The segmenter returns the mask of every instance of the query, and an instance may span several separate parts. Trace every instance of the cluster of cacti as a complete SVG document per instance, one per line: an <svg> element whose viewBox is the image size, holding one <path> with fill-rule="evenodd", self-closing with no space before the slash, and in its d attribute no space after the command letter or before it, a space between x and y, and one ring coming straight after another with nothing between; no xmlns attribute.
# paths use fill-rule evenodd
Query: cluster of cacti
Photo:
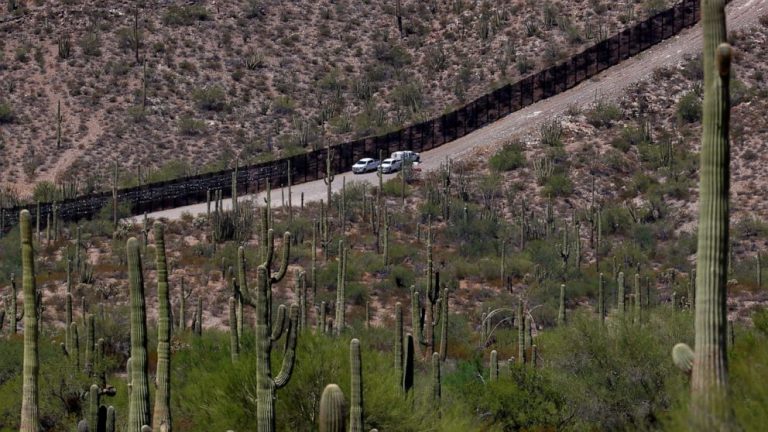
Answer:
<svg viewBox="0 0 768 432"><path fill-rule="evenodd" d="M88 394L89 405L86 419L82 420L78 423L78 431L107 432L115 432L116 423L115 410L113 406L100 405L100 396L106 392L96 384L92 384L89 389Z"/></svg>
<svg viewBox="0 0 768 432"><path fill-rule="evenodd" d="M732 51L730 45L726 43L725 0L703 0L702 5L702 16L704 39L703 57L704 75L703 129L701 148L698 239L696 275L695 336L695 349L676 347L677 355L676 363L688 364L687 360L681 362L679 357L692 358L691 401L691 428L698 430L731 430L730 413L727 401L728 386L727 335L727 295L726 286L728 270L729 226L729 171L730 149L729 141L730 97L729 91ZM692 357L688 351L693 351Z"/></svg>

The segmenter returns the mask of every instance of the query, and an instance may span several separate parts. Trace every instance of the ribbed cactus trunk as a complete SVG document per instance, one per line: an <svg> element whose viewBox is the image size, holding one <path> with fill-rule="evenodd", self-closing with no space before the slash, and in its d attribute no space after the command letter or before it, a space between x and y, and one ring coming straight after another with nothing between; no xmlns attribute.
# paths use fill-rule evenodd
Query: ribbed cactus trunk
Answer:
<svg viewBox="0 0 768 432"><path fill-rule="evenodd" d="M564 325L566 322L566 288L565 284L561 284L560 289L559 303L558 325Z"/></svg>
<svg viewBox="0 0 768 432"><path fill-rule="evenodd" d="M499 372L498 359L498 355L496 350L492 350L490 354L490 369L489 378L492 383L498 380Z"/></svg>
<svg viewBox="0 0 768 432"><path fill-rule="evenodd" d="M86 339L85 346L85 373L89 376L93 376L95 344L95 318L93 314L88 314L84 317L86 325L85 328L86 333L85 338Z"/></svg>
<svg viewBox="0 0 768 432"><path fill-rule="evenodd" d="M395 366L397 385L398 389L402 389L403 375L403 363L404 359L403 344L403 323L402 304L398 301L395 306L395 345L394 349L395 359Z"/></svg>
<svg viewBox="0 0 768 432"><path fill-rule="evenodd" d="M363 389L362 362L360 348L360 343L358 339L352 339L350 343L350 360L351 378L350 401L350 432L363 432Z"/></svg>
<svg viewBox="0 0 768 432"><path fill-rule="evenodd" d="M445 361L447 357L448 335L448 323L449 293L446 287L443 291L443 296L441 306L441 337L439 353L440 359L441 361Z"/></svg>
<svg viewBox="0 0 768 432"><path fill-rule="evenodd" d="M413 387L414 381L414 359L415 355L414 348L414 339L411 334L407 334L405 340L404 354L403 377L402 385L403 393L406 397Z"/></svg>
<svg viewBox="0 0 768 432"><path fill-rule="evenodd" d="M518 335L518 349L519 363L523 366L526 362L525 339L525 326L524 307L522 299L518 303L517 317Z"/></svg>
<svg viewBox="0 0 768 432"><path fill-rule="evenodd" d="M337 289L335 323L335 333L338 335L344 331L346 327L346 302L345 298L346 276L346 272L347 252L345 248L343 240L339 240L339 259L337 281Z"/></svg>
<svg viewBox="0 0 768 432"><path fill-rule="evenodd" d="M421 352L422 330L421 309L419 299L419 292L415 290L415 286L411 286L410 290L411 294L411 308L412 330L413 337L416 343L415 349L418 356Z"/></svg>
<svg viewBox="0 0 768 432"><path fill-rule="evenodd" d="M625 281L623 272L619 272L617 280L617 301L618 315L623 316L625 312Z"/></svg>
<svg viewBox="0 0 768 432"><path fill-rule="evenodd" d="M167 432L172 432L171 410L170 406L171 394L171 363L170 348L171 330L170 303L168 279L168 270L164 238L164 225L155 222L154 231L157 278L158 315L157 323L158 329L157 368L155 383L156 391L152 422L153 429L160 431L162 427Z"/></svg>
<svg viewBox="0 0 768 432"><path fill-rule="evenodd" d="M128 240L126 245L130 292L131 310L130 314L131 322L131 344L130 371L129 378L130 382L129 411L127 432L140 432L142 426L150 424L150 408L148 374L146 313L143 274L139 241L133 237Z"/></svg>
<svg viewBox="0 0 768 432"><path fill-rule="evenodd" d="M702 0L701 6L704 36L703 60L704 72L703 131L701 153L700 189L696 283L697 290L695 312L695 353L692 376L692 418L698 430L729 430L729 411L727 407L728 375L726 330L727 322L727 292L726 287L728 268L730 160L729 134L730 104L729 84L732 54L730 46L726 44L725 0Z"/></svg>
<svg viewBox="0 0 768 432"><path fill-rule="evenodd" d="M115 432L116 428L116 414L115 409L112 405L107 408L105 426L105 432Z"/></svg>
<svg viewBox="0 0 768 432"><path fill-rule="evenodd" d="M601 272L598 279L598 303L597 307L598 309L598 313L601 323L605 321L605 291L604 278L604 274Z"/></svg>
<svg viewBox="0 0 768 432"><path fill-rule="evenodd" d="M19 217L20 227L22 267L22 283L24 299L24 348L22 402L20 432L39 432L40 428L38 400L38 385L39 365L38 342L37 295L35 278L34 257L31 224L29 211L22 210ZM12 314L15 315L15 310L11 310Z"/></svg>
<svg viewBox="0 0 768 432"><path fill-rule="evenodd" d="M432 400L436 407L439 407L441 398L441 364L440 355L437 353L433 353L432 358Z"/></svg>
<svg viewBox="0 0 768 432"><path fill-rule="evenodd" d="M346 432L346 404L342 390L335 384L328 384L325 388L322 394L320 402L319 427L319 432Z"/></svg>
<svg viewBox="0 0 768 432"><path fill-rule="evenodd" d="M88 414L87 419L88 429L96 432L100 432L99 425L99 406L100 400L99 387L94 384L90 386L88 395L89 401Z"/></svg>
<svg viewBox="0 0 768 432"><path fill-rule="evenodd" d="M229 298L229 315L230 337L230 349L231 359L233 363L237 362L239 358L239 343L237 327L236 312L236 300L233 298Z"/></svg>

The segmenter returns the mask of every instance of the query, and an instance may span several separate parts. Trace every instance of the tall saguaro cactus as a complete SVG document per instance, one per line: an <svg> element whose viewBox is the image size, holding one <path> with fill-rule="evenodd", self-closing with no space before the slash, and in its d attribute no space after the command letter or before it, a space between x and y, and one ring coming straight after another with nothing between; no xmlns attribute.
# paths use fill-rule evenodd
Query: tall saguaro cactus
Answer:
<svg viewBox="0 0 768 432"><path fill-rule="evenodd" d="M141 432L142 426L150 424L150 406L148 376L147 343L146 312L143 275L139 241L132 236L126 243L131 307L131 349L129 383L130 388L128 426L127 432Z"/></svg>
<svg viewBox="0 0 768 432"><path fill-rule="evenodd" d="M697 262L696 270L695 337L691 386L691 420L694 430L729 430L729 416L727 404L728 380L727 345L727 295L726 284L728 271L730 160L729 127L730 115L730 101L729 86L732 52L731 47L726 42L725 0L702 0L701 4L704 39L703 57L704 77L703 130L702 134Z"/></svg>
<svg viewBox="0 0 768 432"><path fill-rule="evenodd" d="M154 231L157 277L158 317L157 321L158 331L157 364L157 369L155 381L155 402L152 423L153 429L159 430L163 427L166 432L172 432L171 410L170 408L171 374L170 342L171 334L170 300L169 295L168 270L164 238L164 226L157 221L154 226Z"/></svg>
<svg viewBox="0 0 768 432"><path fill-rule="evenodd" d="M271 353L273 346L273 334L271 322L269 302L271 301L271 293L269 280L272 276L268 274L267 266L260 265L257 270L257 285L255 306L256 310L256 354L257 374L256 378L257 388L257 408L258 432L275 432L275 394L277 390L287 385L291 377L295 361L295 350L297 338L298 316L298 306L294 304L290 309L290 319L286 346L281 370L277 377L273 377L271 367Z"/></svg>
<svg viewBox="0 0 768 432"><path fill-rule="evenodd" d="M40 426L38 407L38 385L39 365L38 342L37 295L35 278L34 257L30 214L28 210L22 210L19 217L20 224L22 271L22 283L24 299L24 346L22 402L20 432L39 432Z"/></svg>
<svg viewBox="0 0 768 432"><path fill-rule="evenodd" d="M558 317L557 321L558 325L564 325L566 321L566 288L565 284L561 284L560 288L559 305L559 310Z"/></svg>
<svg viewBox="0 0 768 432"><path fill-rule="evenodd" d="M403 375L403 363L404 359L403 344L403 323L402 304L398 301L395 306L395 346L394 350L395 358L395 365L396 377L399 389L402 389Z"/></svg>
<svg viewBox="0 0 768 432"><path fill-rule="evenodd" d="M350 432L363 432L363 391L362 362L360 348L360 341L357 339L352 339L350 343L350 367L351 373L350 406Z"/></svg>
<svg viewBox="0 0 768 432"><path fill-rule="evenodd" d="M335 326L335 333L338 335L344 331L346 327L346 301L345 296L346 278L347 253L343 240L339 240L339 259L337 281L337 294L336 303Z"/></svg>

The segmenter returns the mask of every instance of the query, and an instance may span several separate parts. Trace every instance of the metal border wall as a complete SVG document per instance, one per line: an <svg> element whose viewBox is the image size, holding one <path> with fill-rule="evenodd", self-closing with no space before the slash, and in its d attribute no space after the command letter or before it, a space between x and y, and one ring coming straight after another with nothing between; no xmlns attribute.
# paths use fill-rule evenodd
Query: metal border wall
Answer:
<svg viewBox="0 0 768 432"><path fill-rule="evenodd" d="M380 150L387 155L399 149L408 149L420 152L432 149L461 137L524 107L562 92L698 22L700 15L699 0L683 0L674 6L612 36L560 63L497 89L450 113L381 136L369 137L332 146L334 172L345 172L355 160L368 155L377 155ZM221 189L225 197L231 196L233 169L118 190L118 202L130 204L134 215L204 202L207 191ZM289 160L293 185L324 178L327 149L320 149L287 158L241 167L237 170L237 185L239 193L246 194L266 189L267 180L274 187L286 186ZM75 220L92 217L112 201L112 192L103 192L66 200L57 204L57 213L63 220ZM35 215L36 205L3 209L4 225L7 229L17 223L19 211L26 207ZM41 220L43 224L51 210L51 203L40 204Z"/></svg>

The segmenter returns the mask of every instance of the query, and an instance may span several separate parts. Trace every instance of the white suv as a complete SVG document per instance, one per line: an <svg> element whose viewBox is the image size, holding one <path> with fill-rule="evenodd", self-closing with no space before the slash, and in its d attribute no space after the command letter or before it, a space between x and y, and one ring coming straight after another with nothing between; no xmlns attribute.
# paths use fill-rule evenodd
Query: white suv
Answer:
<svg viewBox="0 0 768 432"><path fill-rule="evenodd" d="M380 166L381 171L386 174L391 173L398 171L402 168L402 160L389 158L383 161Z"/></svg>
<svg viewBox="0 0 768 432"><path fill-rule="evenodd" d="M391 154L391 159L396 159L401 160L405 162L420 162L420 154L412 151L396 151Z"/></svg>

